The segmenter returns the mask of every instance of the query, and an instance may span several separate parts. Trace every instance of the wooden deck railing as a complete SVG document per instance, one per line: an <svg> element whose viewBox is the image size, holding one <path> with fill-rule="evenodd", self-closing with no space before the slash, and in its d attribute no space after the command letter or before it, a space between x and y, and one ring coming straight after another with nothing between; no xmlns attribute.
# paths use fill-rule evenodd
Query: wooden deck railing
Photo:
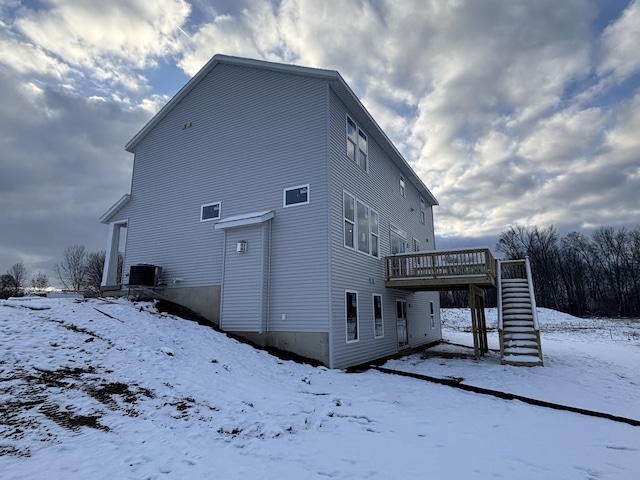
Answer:
<svg viewBox="0 0 640 480"><path fill-rule="evenodd" d="M386 271L387 281L403 279L459 277L488 276L495 279L497 275L496 262L488 247L480 249L434 251L399 254L386 257Z"/></svg>

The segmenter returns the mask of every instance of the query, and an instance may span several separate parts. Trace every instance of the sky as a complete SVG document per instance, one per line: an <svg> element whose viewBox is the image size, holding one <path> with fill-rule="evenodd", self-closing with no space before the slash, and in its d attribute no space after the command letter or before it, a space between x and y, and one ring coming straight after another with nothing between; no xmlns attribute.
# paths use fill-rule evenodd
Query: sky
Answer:
<svg viewBox="0 0 640 480"><path fill-rule="evenodd" d="M500 233L512 225L556 227L561 234L607 226L632 228L640 224L640 0L475 0L421 1L361 0L260 0L154 0L48 0L30 1L0 0L0 273L21 260L31 273L41 270L53 277L52 269L67 245L83 244L88 251L105 250L108 230L97 219L130 189L133 156L123 146L216 53L337 70L440 202L434 211L437 248L495 246Z"/></svg>

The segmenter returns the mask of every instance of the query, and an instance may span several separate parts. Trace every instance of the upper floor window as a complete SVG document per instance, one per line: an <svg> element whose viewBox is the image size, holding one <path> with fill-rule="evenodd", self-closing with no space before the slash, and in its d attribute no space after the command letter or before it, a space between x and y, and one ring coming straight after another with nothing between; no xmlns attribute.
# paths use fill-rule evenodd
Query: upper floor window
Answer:
<svg viewBox="0 0 640 480"><path fill-rule="evenodd" d="M347 117L346 129L347 137L347 156L358 165L366 171L368 170L368 141L367 136L356 124L351 118Z"/></svg>
<svg viewBox="0 0 640 480"><path fill-rule="evenodd" d="M379 256L379 214L362 202L346 192L343 192L344 235L344 245L349 248L356 249L361 252L367 254L377 257Z"/></svg>
<svg viewBox="0 0 640 480"><path fill-rule="evenodd" d="M283 206L286 207L296 205L309 204L309 184L305 185L284 189L283 196Z"/></svg>
<svg viewBox="0 0 640 480"><path fill-rule="evenodd" d="M426 203L424 199L422 198L420 198L420 219L422 224L425 224L426 222Z"/></svg>
<svg viewBox="0 0 640 480"><path fill-rule="evenodd" d="M399 180L399 191L401 196L404 197L406 196L405 179L403 175L400 175Z"/></svg>
<svg viewBox="0 0 640 480"><path fill-rule="evenodd" d="M215 202L217 203L206 204L201 206L201 217L200 221L206 221L215 220L220 218L221 202Z"/></svg>
<svg viewBox="0 0 640 480"><path fill-rule="evenodd" d="M420 241L414 238L413 239L413 251L416 252L420 252L421 248L420 243Z"/></svg>

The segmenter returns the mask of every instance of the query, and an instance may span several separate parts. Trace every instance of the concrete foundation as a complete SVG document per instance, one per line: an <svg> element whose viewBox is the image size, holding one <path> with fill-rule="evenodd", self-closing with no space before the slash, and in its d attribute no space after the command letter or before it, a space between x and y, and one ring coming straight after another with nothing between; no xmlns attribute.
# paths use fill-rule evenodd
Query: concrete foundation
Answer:
<svg viewBox="0 0 640 480"><path fill-rule="evenodd" d="M325 332L270 332L260 333L231 331L232 334L245 338L254 344L266 347L271 347L294 353L303 357L319 361L328 367L329 359L328 334Z"/></svg>
<svg viewBox="0 0 640 480"><path fill-rule="evenodd" d="M221 289L219 284L214 286L192 287L177 287L167 288L161 291L162 294L167 300L188 308L201 315L212 323L215 327L219 327L220 319L220 295Z"/></svg>

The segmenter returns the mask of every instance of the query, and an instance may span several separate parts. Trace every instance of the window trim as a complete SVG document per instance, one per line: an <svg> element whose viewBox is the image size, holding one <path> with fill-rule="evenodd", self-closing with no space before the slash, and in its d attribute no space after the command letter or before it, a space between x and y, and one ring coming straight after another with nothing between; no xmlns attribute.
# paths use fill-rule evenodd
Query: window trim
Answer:
<svg viewBox="0 0 640 480"><path fill-rule="evenodd" d="M360 324L359 319L359 309L358 292L354 290L345 290L345 296L343 297L345 300L345 339L347 344L356 343L360 341L360 335L359 328ZM355 332L355 338L349 341L348 314L348 308L347 299L349 294L355 295L355 303L356 301L355 310L356 325Z"/></svg>
<svg viewBox="0 0 640 480"><path fill-rule="evenodd" d="M374 339L384 338L384 315L383 298L382 294L378 294L374 293L372 296L373 302L373 321ZM380 297L380 315L381 335L376 335L376 297Z"/></svg>
<svg viewBox="0 0 640 480"><path fill-rule="evenodd" d="M430 323L431 329L435 329L435 315L434 302L432 301L430 301Z"/></svg>
<svg viewBox="0 0 640 480"><path fill-rule="evenodd" d="M218 220L221 218L221 202L214 202L210 203L201 205L200 210L200 222L206 222ZM204 216L204 208L206 207L210 207L217 205L218 207L218 217L203 218Z"/></svg>
<svg viewBox="0 0 640 480"><path fill-rule="evenodd" d="M306 205L310 203L310 184L305 184L296 186L283 189L283 208L293 207L297 206ZM307 197L306 201L288 204L286 202L287 192L298 189L301 189L306 187L307 191Z"/></svg>
<svg viewBox="0 0 640 480"><path fill-rule="evenodd" d="M406 182L405 178L401 173L399 176L399 189L400 195L404 198L406 198Z"/></svg>
<svg viewBox="0 0 640 480"><path fill-rule="evenodd" d="M359 167L366 172L369 173L369 154L368 150L369 140L369 136L348 113L346 114L345 129L346 142L345 145L346 149L345 153L348 159L354 162ZM351 139L349 135L349 122L355 127L355 139ZM349 154L349 143L353 144L355 158L352 159ZM364 140L364 149L360 139L361 135ZM364 156L364 161L361 160L361 151ZM362 165L363 161L366 165Z"/></svg>
<svg viewBox="0 0 640 480"><path fill-rule="evenodd" d="M343 213L343 241L344 247L358 252L364 255L379 259L380 257L380 217L379 213L357 197L343 189L342 205ZM360 232L360 228L358 220L358 204L362 205L369 212L367 226L368 224L368 252L360 250L359 245L359 240L358 236ZM354 217L353 221L346 217L344 205L345 196L350 197L354 203ZM346 238L345 223L352 224L353 232L353 247L346 244ZM373 234L372 227L372 219L375 214L378 221L378 232ZM377 255L372 255L372 246L374 236L377 241Z"/></svg>
<svg viewBox="0 0 640 480"><path fill-rule="evenodd" d="M357 250L356 245L357 236L356 233L356 220L357 216L356 209L357 208L356 197L347 192L343 190L342 204L343 216L343 241L344 247L353 250ZM353 210L354 216L353 220L347 218L345 208L345 197L349 196L353 201ZM346 235L345 224L348 222L352 227L352 246L347 245L346 239Z"/></svg>

